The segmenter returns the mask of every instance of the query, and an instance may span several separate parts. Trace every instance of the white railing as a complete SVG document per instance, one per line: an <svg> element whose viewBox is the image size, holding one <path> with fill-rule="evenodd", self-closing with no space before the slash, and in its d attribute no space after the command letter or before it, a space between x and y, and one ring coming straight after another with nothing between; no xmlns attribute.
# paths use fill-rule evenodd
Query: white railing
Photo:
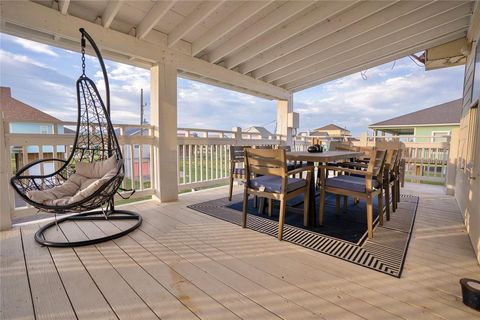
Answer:
<svg viewBox="0 0 480 320"><path fill-rule="evenodd" d="M178 128L178 178L179 192L224 184L228 181L230 169L230 146L247 146L280 145L285 143L284 137L276 136L261 137L258 133L235 131L210 129ZM123 182L123 188L137 190L133 198L146 197L154 194L153 178L156 169L153 165L154 146L153 127L149 125L123 125L114 125L125 159L126 176ZM69 155L74 138L74 133L58 133L58 128L75 129L76 122L63 122L56 125L50 134L14 133L9 131L10 123L4 123L4 134L1 138L6 146L8 162L1 166L10 176L19 168L37 159L48 158L58 158L65 159ZM425 182L444 183L448 165L449 140L445 142L403 142L406 178L413 181ZM13 218L32 215L35 210L26 206L13 192L12 188L8 188L8 195L3 194L1 200L9 202ZM304 151L314 141L318 142L319 137L296 136L291 146L294 151ZM382 141L392 140L397 141L395 137L364 137L352 143L357 146L368 146L381 145ZM40 174L54 170L48 163L37 169ZM422 137L429 141L431 137Z"/></svg>
<svg viewBox="0 0 480 320"><path fill-rule="evenodd" d="M178 128L178 183L180 192L187 190L224 184L227 180L229 175L230 157L229 146L234 145L278 145L282 143L282 137L276 136L260 137L257 133L208 129ZM37 159L54 158L66 159L70 153L75 136L76 122L64 122L49 126L53 129L46 134L34 133L20 133L10 132L11 123L5 122L2 136L9 161L2 166L9 175L6 180L18 169ZM153 127L149 125L141 125L113 124L123 153L125 164L125 177L122 187L126 189L136 189L133 198L147 197L154 194L155 186L152 179L156 169L153 165L154 146ZM29 216L37 212L34 208L29 207L14 193L12 188L8 188L8 195L3 196L2 200L10 203L11 218L19 218ZM42 174L53 172L55 167L52 161L31 169L37 173Z"/></svg>
<svg viewBox="0 0 480 320"><path fill-rule="evenodd" d="M179 191L181 191L224 184L228 181L230 169L230 146L253 146L280 145L282 142L282 137L276 136L261 137L258 133L204 129L182 128L178 128L178 147L177 151L178 159L178 177Z"/></svg>
<svg viewBox="0 0 480 320"><path fill-rule="evenodd" d="M62 159L67 159L74 141L75 135L71 130L76 128L76 123L70 122L63 122L55 125L49 134L21 133L10 132L10 123L4 123L5 148L7 153L6 171L12 174L25 165L39 159L53 158ZM150 156L153 152L152 126L126 125L114 125L125 162L125 178L122 184L123 189L136 189L132 199L153 195L153 189L151 175L154 169ZM9 196L4 198L11 203L10 207L12 218L17 218L31 215L37 211L29 207L9 187ZM40 164L29 169L31 174L47 174L54 171L55 165L53 161ZM58 133L64 129L68 133ZM139 134L142 129L144 134ZM16 120L14 124L20 123Z"/></svg>
<svg viewBox="0 0 480 320"><path fill-rule="evenodd" d="M403 154L402 158L404 161L405 178L407 181L428 183L445 184L449 164L450 136L441 137L437 136L369 136L363 136L353 144L357 146L377 146L381 147L386 142L397 142L403 149Z"/></svg>

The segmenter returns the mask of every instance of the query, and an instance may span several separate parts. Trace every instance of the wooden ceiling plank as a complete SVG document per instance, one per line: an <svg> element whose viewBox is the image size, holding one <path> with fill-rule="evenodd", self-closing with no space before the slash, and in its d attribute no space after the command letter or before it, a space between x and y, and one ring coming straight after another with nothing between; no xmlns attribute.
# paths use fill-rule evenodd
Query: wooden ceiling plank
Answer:
<svg viewBox="0 0 480 320"><path fill-rule="evenodd" d="M289 1L276 9L261 19L257 21L242 31L235 35L217 48L208 53L208 58L211 63L218 63L225 57L249 42L254 40L280 24L291 17L313 4L313 2L301 1Z"/></svg>
<svg viewBox="0 0 480 320"><path fill-rule="evenodd" d="M214 42L227 34L246 21L261 10L272 3L275 0L269 0L267 1L248 1L213 27L192 43L192 55L194 56L207 48Z"/></svg>
<svg viewBox="0 0 480 320"><path fill-rule="evenodd" d="M381 58L392 54L396 52L405 50L405 48L416 47L433 39L439 38L449 34L464 31L468 28L469 18L462 18L451 22L447 23L440 26L401 40L371 51L360 54L357 52L351 52L349 56L342 59L336 63L327 65L322 68L315 69L315 72L309 74L300 79L294 80L284 86L290 90L297 87L305 82L313 82L320 78L330 74L337 69L341 69L352 66L365 64L361 61L368 61L374 57Z"/></svg>
<svg viewBox="0 0 480 320"><path fill-rule="evenodd" d="M429 11L421 9L408 16L401 19L392 20L392 22L384 26L380 26L354 39L352 39L330 49L320 52L289 66L283 70L289 69L286 74L276 80L276 85L282 85L292 81L301 77L308 71L313 70L321 64L331 65L331 63L342 59L349 52L362 52L380 48L386 44L394 42L398 39L407 38L414 35L431 29L446 23L471 14L471 3L466 3L457 7L452 9L451 2L441 2ZM272 77L267 77L263 80L267 81L278 77L278 72ZM429 13L435 13L431 17ZM450 4L449 7L444 5Z"/></svg>
<svg viewBox="0 0 480 320"><path fill-rule="evenodd" d="M168 46L171 47L179 41L194 28L207 18L211 14L223 4L224 0L220 1L203 1L197 6L193 12L186 17L169 33L168 38Z"/></svg>
<svg viewBox="0 0 480 320"><path fill-rule="evenodd" d="M153 29L159 22L168 12L175 3L175 1L157 1L144 17L141 21L136 28L136 37L139 39L144 39Z"/></svg>
<svg viewBox="0 0 480 320"><path fill-rule="evenodd" d="M396 53L390 54L385 57L372 59L368 62L364 62L353 67L346 68L341 71L327 74L323 77L313 81L306 82L296 87L291 89L293 92L297 92L311 88L332 81L336 80L349 75L393 61L405 57L410 54L424 50L427 48L434 47L466 36L466 31L462 30L462 31L452 33L429 41L417 46L404 49Z"/></svg>
<svg viewBox="0 0 480 320"><path fill-rule="evenodd" d="M103 27L108 28L109 28L118 12L123 3L124 0L113 0L109 1L107 6L103 14L102 15L102 23Z"/></svg>
<svg viewBox="0 0 480 320"><path fill-rule="evenodd" d="M319 24L300 34L288 41L286 41L263 52L262 54L255 57L240 65L239 71L244 74L248 73L261 67L289 53L294 51L337 31L363 19L393 4L395 1L375 1L373 2L364 2L324 23Z"/></svg>
<svg viewBox="0 0 480 320"><path fill-rule="evenodd" d="M320 2L317 7L304 15L286 25L265 34L250 44L246 46L239 51L235 53L230 57L226 59L226 67L230 69L235 67L262 52L306 30L311 27L324 21L330 18L337 13L349 7L355 3L354 1L341 1L337 2Z"/></svg>

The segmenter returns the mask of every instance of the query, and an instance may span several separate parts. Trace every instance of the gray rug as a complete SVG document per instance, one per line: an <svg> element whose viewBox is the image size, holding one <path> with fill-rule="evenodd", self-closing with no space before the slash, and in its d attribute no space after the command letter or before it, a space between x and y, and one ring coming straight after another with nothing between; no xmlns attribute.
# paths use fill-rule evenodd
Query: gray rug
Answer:
<svg viewBox="0 0 480 320"><path fill-rule="evenodd" d="M291 225L285 223L283 240L294 244L359 265L396 277L401 277L405 259L414 223L419 197L409 195L402 195L397 211L391 214L391 221L385 221L383 226L376 225L374 229L374 235L373 239L367 239L366 233L361 237L366 240L356 243L335 237L330 234L322 234L321 228L317 228L313 231ZM241 206L234 205L242 201L242 195L236 195L230 203L226 197L192 205L188 207L199 212L239 225L241 224ZM278 227L278 222L265 216L249 214L247 227L253 230L277 237Z"/></svg>

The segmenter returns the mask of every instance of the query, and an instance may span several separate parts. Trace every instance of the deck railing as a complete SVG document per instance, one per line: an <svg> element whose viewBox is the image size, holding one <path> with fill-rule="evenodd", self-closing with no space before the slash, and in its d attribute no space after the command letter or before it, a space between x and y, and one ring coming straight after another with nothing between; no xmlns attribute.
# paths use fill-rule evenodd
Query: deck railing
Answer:
<svg viewBox="0 0 480 320"><path fill-rule="evenodd" d="M285 138L280 136L261 137L258 133L242 132L239 128L235 131L187 128L178 128L178 178L179 192L224 184L228 181L230 166L230 146L234 145L255 146L284 144ZM71 129L75 130L76 123L64 122L54 125L51 134L14 133L9 131L10 125L6 121L0 134L4 144L8 161L2 165L3 173L2 180L6 180L19 168L39 158L66 158L69 154L75 136ZM152 178L156 169L153 165L154 146L153 127L149 125L134 125L118 124L114 126L124 155L126 174L123 184L124 189L136 189L135 197L145 197L154 194L155 186ZM433 183L444 183L448 165L449 141L445 142L403 142L406 180ZM3 207L6 200L9 204L12 218L28 216L36 212L33 208L29 208L13 192L12 188L8 188L8 195L0 194ZM292 148L297 151L304 151L312 142L314 137L297 136L293 140ZM355 145L370 146L378 144L382 141L395 138L364 137ZM47 173L55 168L47 163L36 169L40 173Z"/></svg>
<svg viewBox="0 0 480 320"><path fill-rule="evenodd" d="M178 128L178 183L180 192L193 189L218 185L226 182L229 175L230 158L229 149L230 145L279 145L282 141L280 136L260 137L257 133L208 129ZM7 162L0 164L7 174L2 180L8 180L15 171L36 159L53 158L67 159L74 141L76 122L62 122L50 127L49 133L20 133L10 132L10 123L4 122L0 134L5 146ZM125 163L125 178L123 182L123 188L137 190L132 198L139 198L154 195L155 186L152 179L155 169L153 165L154 146L153 127L149 125L142 125L114 124L119 143L122 149ZM19 218L32 215L37 211L33 208L29 207L14 193L12 188L7 188L8 195L3 195L2 203L8 201L12 218ZM34 173L43 174L52 172L55 168L53 163L47 162L31 169Z"/></svg>

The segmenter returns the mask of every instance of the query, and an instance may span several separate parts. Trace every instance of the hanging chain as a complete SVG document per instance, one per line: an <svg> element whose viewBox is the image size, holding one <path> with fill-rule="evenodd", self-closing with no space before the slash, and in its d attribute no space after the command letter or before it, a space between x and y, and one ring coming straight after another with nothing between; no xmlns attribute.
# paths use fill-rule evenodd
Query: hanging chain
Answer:
<svg viewBox="0 0 480 320"><path fill-rule="evenodd" d="M82 76L85 76L85 48L86 44L84 35L82 32L81 44L82 48L81 52L82 56Z"/></svg>

